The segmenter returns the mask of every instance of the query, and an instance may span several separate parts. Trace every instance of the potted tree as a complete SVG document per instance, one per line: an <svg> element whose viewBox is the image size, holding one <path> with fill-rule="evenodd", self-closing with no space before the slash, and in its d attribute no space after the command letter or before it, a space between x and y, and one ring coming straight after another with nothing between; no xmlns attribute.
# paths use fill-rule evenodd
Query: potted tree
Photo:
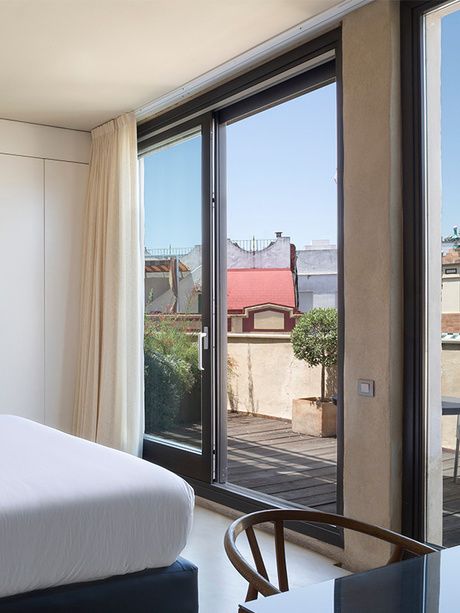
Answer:
<svg viewBox="0 0 460 613"><path fill-rule="evenodd" d="M314 436L328 437L336 435L336 407L330 398L326 397L326 369L337 365L337 342L338 338L337 319L337 310L333 308L315 308L300 317L291 334L291 340L295 357L306 362L309 367L321 366L321 388L319 397L298 398L293 400L292 415L292 427L293 431Z"/></svg>

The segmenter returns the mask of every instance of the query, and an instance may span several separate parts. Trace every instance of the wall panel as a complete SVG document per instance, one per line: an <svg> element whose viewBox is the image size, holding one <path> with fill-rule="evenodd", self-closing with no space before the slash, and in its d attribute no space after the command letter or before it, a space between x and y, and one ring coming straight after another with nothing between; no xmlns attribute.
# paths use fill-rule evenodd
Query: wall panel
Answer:
<svg viewBox="0 0 460 613"><path fill-rule="evenodd" d="M89 159L90 143L90 133L65 129L0 119L0 151L7 154L87 163Z"/></svg>
<svg viewBox="0 0 460 613"><path fill-rule="evenodd" d="M91 137L89 133L4 120L0 121L0 413L12 413L70 431L72 420L80 292L80 261L82 238L82 220L86 188Z"/></svg>
<svg viewBox="0 0 460 613"><path fill-rule="evenodd" d="M0 348L0 414L12 413L40 421L44 419L44 208L43 202L44 182L44 160L0 155Z"/></svg>
<svg viewBox="0 0 460 613"><path fill-rule="evenodd" d="M71 432L78 347L79 321L81 257L84 205L88 171L88 165L45 160L45 424Z"/></svg>

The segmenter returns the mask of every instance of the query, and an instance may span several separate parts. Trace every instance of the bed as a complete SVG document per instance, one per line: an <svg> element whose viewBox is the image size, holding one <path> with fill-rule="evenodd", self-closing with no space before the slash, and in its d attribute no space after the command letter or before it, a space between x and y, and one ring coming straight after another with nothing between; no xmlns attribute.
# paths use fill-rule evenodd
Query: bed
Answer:
<svg viewBox="0 0 460 613"><path fill-rule="evenodd" d="M196 567L178 556L184 547L191 528L194 500L193 490L183 479L160 467L124 453L83 440L17 416L0 416L0 611L117 611L123 600L130 603L128 611L197 612ZM179 595L184 598L181 606L174 601Z"/></svg>

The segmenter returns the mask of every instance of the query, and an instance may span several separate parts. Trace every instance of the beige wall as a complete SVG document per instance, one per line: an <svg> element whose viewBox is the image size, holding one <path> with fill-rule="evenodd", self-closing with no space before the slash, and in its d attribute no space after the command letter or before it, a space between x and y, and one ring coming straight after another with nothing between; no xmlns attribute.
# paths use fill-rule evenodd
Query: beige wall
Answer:
<svg viewBox="0 0 460 613"><path fill-rule="evenodd" d="M456 343L444 343L442 347L442 381L441 385L443 396L449 396L460 397L460 345ZM456 430L457 416L444 416L442 419L442 448L455 449L456 435Z"/></svg>
<svg viewBox="0 0 460 613"><path fill-rule="evenodd" d="M283 331L285 323L284 320L284 312L277 311L271 310L265 310L267 311L254 312L254 330L279 330Z"/></svg>
<svg viewBox="0 0 460 613"><path fill-rule="evenodd" d="M450 276L444 275L442 281L442 313L460 313L460 278L454 275Z"/></svg>
<svg viewBox="0 0 460 613"><path fill-rule="evenodd" d="M292 412L292 399L301 397L316 396L320 395L320 368L310 368L303 362L294 357L289 335L273 334L250 334L228 336L228 353L232 366L232 372L228 378L229 400L229 409L291 420Z"/></svg>
<svg viewBox="0 0 460 613"><path fill-rule="evenodd" d="M343 81L344 161L345 303L344 438L344 514L400 531L401 508L402 430L402 261L400 86L399 53L399 3L386 0L378 0L345 17L343 23ZM368 539L351 534L345 534L345 560L351 568L364 568L384 561L389 551L374 543L370 548ZM357 378L375 379L375 398L357 396Z"/></svg>

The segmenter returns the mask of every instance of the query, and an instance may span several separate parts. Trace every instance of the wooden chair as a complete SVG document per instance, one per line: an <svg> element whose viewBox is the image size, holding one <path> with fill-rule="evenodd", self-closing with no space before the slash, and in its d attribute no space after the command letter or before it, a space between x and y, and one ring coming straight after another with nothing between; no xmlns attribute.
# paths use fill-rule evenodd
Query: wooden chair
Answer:
<svg viewBox="0 0 460 613"><path fill-rule="evenodd" d="M421 543L389 530L339 515L315 511L299 510L267 510L248 514L234 521L227 530L225 535L224 544L227 555L236 570L248 581L249 585L246 598L246 602L257 598L259 593L264 596L269 596L289 590L285 550L284 531L284 521L301 521L313 524L327 524L359 532L387 542L395 546L387 564L400 561L406 552L417 556L437 551L432 547ZM275 549L278 580L278 588L270 582L253 527L264 522L274 522ZM256 568L247 562L236 546L236 539L244 530L246 533Z"/></svg>

